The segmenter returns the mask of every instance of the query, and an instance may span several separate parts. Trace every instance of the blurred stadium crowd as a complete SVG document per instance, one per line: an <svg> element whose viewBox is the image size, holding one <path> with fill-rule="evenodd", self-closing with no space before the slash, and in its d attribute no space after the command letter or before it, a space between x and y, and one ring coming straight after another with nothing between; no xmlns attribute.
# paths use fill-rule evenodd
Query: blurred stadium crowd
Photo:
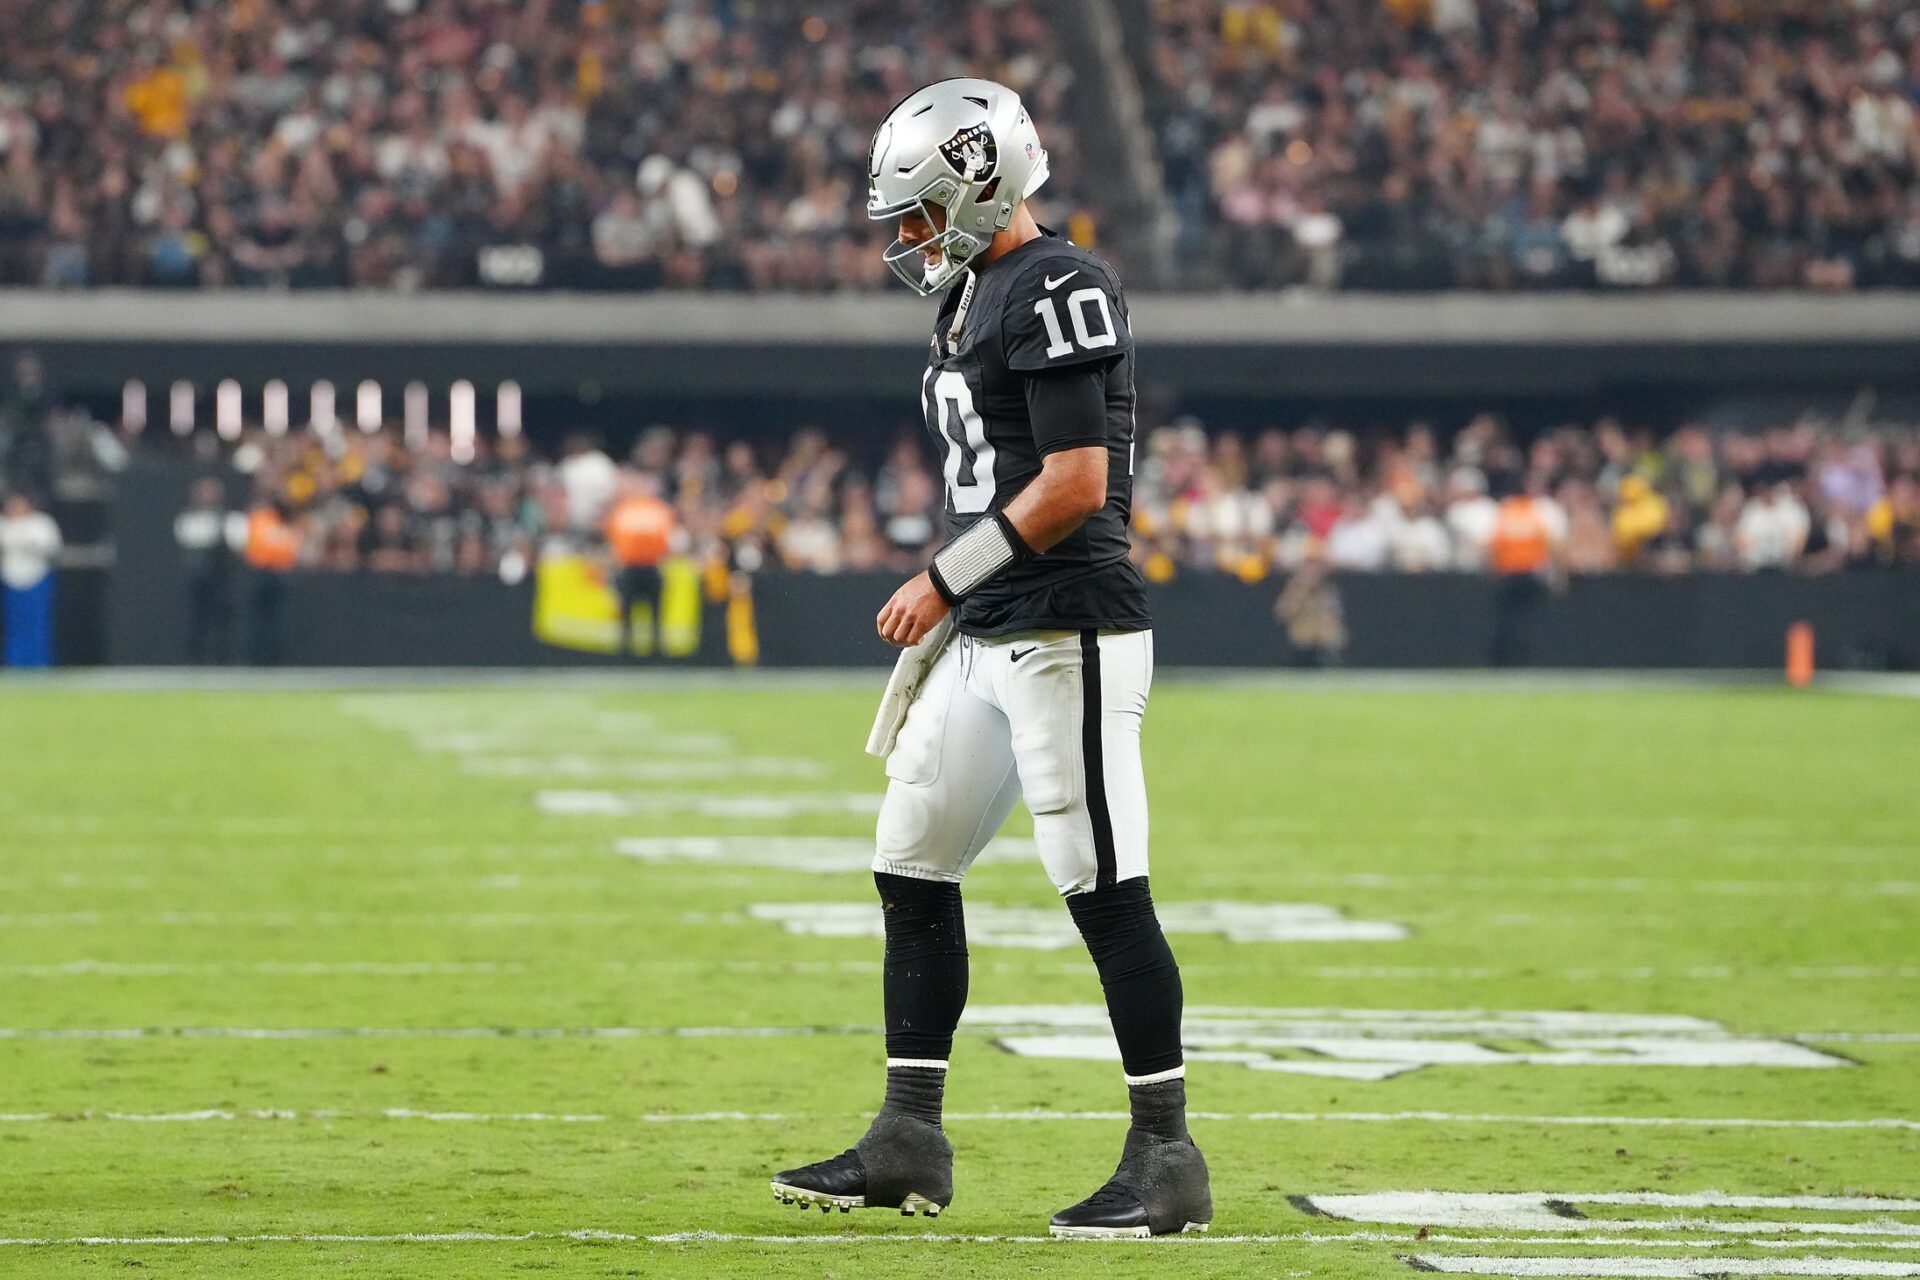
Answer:
<svg viewBox="0 0 1920 1280"><path fill-rule="evenodd" d="M7 6L8 38L0 48L0 284L411 288L476 284L745 290L879 287L881 240L862 212L861 172L873 122L917 83L953 74L985 74L1019 89L1041 122L1057 175L1043 206L1082 242L1105 248L1101 218L1120 204L1117 175L1090 172L1075 154L1075 72L1037 0L951 6L931 0L528 0L153 0L133 6L41 0ZM1582 286L1861 287L1920 283L1920 8L1904 0L1157 0L1118 11L1148 15L1139 69L1178 243L1178 285L1517 288Z"/></svg>
<svg viewBox="0 0 1920 1280"><path fill-rule="evenodd" d="M1507 504L1526 504L1550 537L1553 569L1573 573L1798 570L1920 563L1920 430L1841 431L1812 419L1756 433L1684 427L1663 439L1611 419L1559 428L1519 445L1495 415L1482 415L1447 439L1425 424L1368 434L1322 425L1212 435L1191 419L1156 429L1143 441L1136 483L1134 553L1152 580L1189 572L1231 572L1251 581L1311 564L1349 571L1484 572L1499 567L1498 527ZM300 566L339 571L523 575L542 553L599 549L608 512L624 492L658 493L676 508L681 554L751 572L764 568L816 572L919 569L943 537L939 482L917 437L872 460L856 459L817 429L800 430L777 452L664 426L650 429L618 460L581 435L556 458L542 457L518 437L485 443L472 463L456 464L442 435L411 451L392 434L254 435L228 452L207 436L197 441L209 470L236 469L258 501L276 504L295 534ZM219 505L234 488L210 487L195 501Z"/></svg>
<svg viewBox="0 0 1920 1280"><path fill-rule="evenodd" d="M1920 284L1920 11L1910 0L1403 0L1236 2L1232 0L1156 0L1153 114L1188 277L1247 288L1308 283L1400 289L1594 287L1845 288Z"/></svg>
<svg viewBox="0 0 1920 1280"><path fill-rule="evenodd" d="M237 4L158 0L132 6L48 0L13 7L0 64L0 283L417 287L537 283L570 287L724 289L875 287L883 280L882 235L863 215L865 157L875 120L922 81L981 72L1015 86L1049 122L1049 147L1070 157L1068 86L1033 0L974 5L960 22L934 20L951 7L928 0L813 0L806 4L671 0L245 0Z"/></svg>

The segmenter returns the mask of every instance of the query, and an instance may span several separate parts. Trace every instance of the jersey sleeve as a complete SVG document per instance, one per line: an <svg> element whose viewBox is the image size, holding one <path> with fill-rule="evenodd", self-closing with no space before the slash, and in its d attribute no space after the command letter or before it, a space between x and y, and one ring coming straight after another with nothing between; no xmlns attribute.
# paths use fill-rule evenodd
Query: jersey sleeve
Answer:
<svg viewBox="0 0 1920 1280"><path fill-rule="evenodd" d="M1006 365L1015 373L1032 374L1109 360L1131 350L1132 342L1124 300L1106 268L1084 259L1056 256L1026 270L1010 291L1003 320Z"/></svg>
<svg viewBox="0 0 1920 1280"><path fill-rule="evenodd" d="M1107 425L1106 390L1107 369L1099 363L1083 363L1062 369L1039 372L1024 379L1027 406L1036 448L1042 457L1062 450L1106 444Z"/></svg>

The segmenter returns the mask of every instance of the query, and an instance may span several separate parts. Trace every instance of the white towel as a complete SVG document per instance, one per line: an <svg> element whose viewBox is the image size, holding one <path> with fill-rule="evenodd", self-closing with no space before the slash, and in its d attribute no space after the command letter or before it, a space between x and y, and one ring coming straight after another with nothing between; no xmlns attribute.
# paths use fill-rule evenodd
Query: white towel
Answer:
<svg viewBox="0 0 1920 1280"><path fill-rule="evenodd" d="M884 758L890 754L900 729L928 674L954 634L954 625L950 614L937 624L917 643L901 652L890 677L865 749L868 755Z"/></svg>

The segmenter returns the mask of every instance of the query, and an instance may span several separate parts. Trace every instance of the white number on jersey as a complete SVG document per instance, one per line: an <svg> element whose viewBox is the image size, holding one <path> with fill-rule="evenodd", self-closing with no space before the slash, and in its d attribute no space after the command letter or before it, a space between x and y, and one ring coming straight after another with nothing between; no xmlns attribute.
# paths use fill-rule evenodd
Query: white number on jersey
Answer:
<svg viewBox="0 0 1920 1280"><path fill-rule="evenodd" d="M964 514L979 513L989 510L996 488L994 471L995 453L962 372L947 369L932 379L929 410L934 416L934 426L947 445L944 469L946 486L953 511Z"/></svg>
<svg viewBox="0 0 1920 1280"><path fill-rule="evenodd" d="M1066 296L1066 306L1074 331L1074 337L1080 349L1091 350L1116 345L1117 335L1105 293L1099 287L1087 287ZM1069 341L1063 329L1052 297L1042 297L1034 303L1034 311L1040 316L1050 341L1045 353L1050 360L1068 354L1075 350L1075 341ZM1089 321L1088 303L1097 304L1101 329L1095 333Z"/></svg>

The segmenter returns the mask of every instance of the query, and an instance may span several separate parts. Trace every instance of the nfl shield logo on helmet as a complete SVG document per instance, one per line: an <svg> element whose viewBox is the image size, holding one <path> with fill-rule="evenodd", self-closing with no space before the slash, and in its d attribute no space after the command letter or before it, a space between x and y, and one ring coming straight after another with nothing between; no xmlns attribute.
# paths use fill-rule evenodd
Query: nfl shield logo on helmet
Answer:
<svg viewBox="0 0 1920 1280"><path fill-rule="evenodd" d="M997 144L988 124L984 121L960 130L938 148L946 162L964 181L973 182L982 179L995 169L998 159Z"/></svg>

